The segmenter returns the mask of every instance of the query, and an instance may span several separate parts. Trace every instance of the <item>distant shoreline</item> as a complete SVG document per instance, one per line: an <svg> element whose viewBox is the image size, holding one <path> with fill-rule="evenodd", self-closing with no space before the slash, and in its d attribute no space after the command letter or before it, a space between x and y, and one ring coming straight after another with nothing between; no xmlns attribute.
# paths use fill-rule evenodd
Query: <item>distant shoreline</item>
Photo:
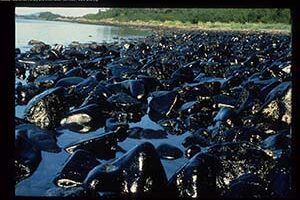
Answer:
<svg viewBox="0 0 300 200"><path fill-rule="evenodd" d="M90 20L82 18L71 19L65 18L58 18L54 20L41 19L28 19L30 20L58 21L63 22L77 23L84 24L100 25L121 26L125 26L135 28L149 29L156 32L173 31L210 31L233 32L248 32L259 33L282 34L287 35L291 34L291 25L271 24L267 24L251 23L247 24L235 23L219 23L217 22L213 23L207 22L209 23L195 24L197 25L191 24L187 24L176 22L170 22L172 21L164 22L159 22L155 21L149 22L140 21L118 22L111 19L99 20ZM281 29L275 27L278 26L284 26L285 29L281 28ZM251 27L253 28L243 28L247 26ZM29 18L19 18L22 19L27 19ZM285 28L289 26L289 29Z"/></svg>

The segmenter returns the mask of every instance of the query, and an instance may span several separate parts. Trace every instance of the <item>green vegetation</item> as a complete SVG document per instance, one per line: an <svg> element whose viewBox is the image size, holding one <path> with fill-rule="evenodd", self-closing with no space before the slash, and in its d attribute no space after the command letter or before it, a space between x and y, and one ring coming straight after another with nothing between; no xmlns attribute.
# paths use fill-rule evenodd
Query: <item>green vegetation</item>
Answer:
<svg viewBox="0 0 300 200"><path fill-rule="evenodd" d="M50 13L52 12L42 12L38 14L38 18L46 20L55 20L60 17L62 17L61 15Z"/></svg>
<svg viewBox="0 0 300 200"><path fill-rule="evenodd" d="M285 24L291 24L290 9L215 9L195 8L187 9L189 8L172 9L166 8L162 9L154 8L113 8L106 11L101 11L99 10L97 14L90 14L83 16L84 19L91 20L101 20L108 19L121 22L136 21L142 21L146 22L155 21L161 22L170 21L176 21L189 24L196 24L208 22L235 23L259 23L278 24L276 23Z"/></svg>
<svg viewBox="0 0 300 200"><path fill-rule="evenodd" d="M135 26L154 27L185 29L202 29L235 30L261 30L280 31L291 32L291 18L289 9L241 9L237 8L223 9L216 8L212 9L200 8L178 8L174 9L166 8L112 8L105 11L99 10L97 14L89 14L82 17L67 17L49 12L43 12L30 15L18 16L29 19L35 19L48 20L63 21L93 24L125 25Z"/></svg>
<svg viewBox="0 0 300 200"><path fill-rule="evenodd" d="M57 19L62 17L61 15L50 13L52 12L42 12L38 13L29 15L18 15L15 17L19 17L27 19L34 19L49 20L57 20Z"/></svg>

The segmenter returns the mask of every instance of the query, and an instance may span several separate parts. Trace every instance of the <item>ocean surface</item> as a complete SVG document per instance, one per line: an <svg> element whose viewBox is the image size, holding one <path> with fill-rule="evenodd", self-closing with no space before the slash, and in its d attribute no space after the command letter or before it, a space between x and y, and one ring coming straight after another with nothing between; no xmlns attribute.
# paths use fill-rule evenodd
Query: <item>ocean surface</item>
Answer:
<svg viewBox="0 0 300 200"><path fill-rule="evenodd" d="M105 42L109 43L111 42L120 41L124 39L133 39L147 36L152 33L146 29L138 29L126 27L124 26L120 27L116 26L83 24L75 23L54 21L36 20L24 19L20 18L16 18L15 29L15 41L16 47L23 49L29 49L28 42L32 39L39 40L51 45L56 44L60 44L67 45L74 41L77 41L82 43L89 42L98 42L100 43Z"/></svg>

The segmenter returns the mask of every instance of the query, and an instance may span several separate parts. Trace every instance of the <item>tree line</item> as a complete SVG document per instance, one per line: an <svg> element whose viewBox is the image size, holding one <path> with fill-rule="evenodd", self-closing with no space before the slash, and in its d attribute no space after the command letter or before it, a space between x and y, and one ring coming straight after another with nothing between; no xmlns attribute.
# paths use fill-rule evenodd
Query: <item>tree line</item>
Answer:
<svg viewBox="0 0 300 200"><path fill-rule="evenodd" d="M281 23L290 24L291 22L290 10L288 9L245 9L233 8L229 9L219 8L210 9L202 8L181 8L173 9L165 8L161 9L157 8L112 8L104 12L100 10L95 14L89 14L82 17L89 19L95 20L106 19L114 19L120 21L134 21L139 20L147 22L148 21L178 21L186 23L196 24L200 22L224 22L231 23L229 22L244 23Z"/></svg>

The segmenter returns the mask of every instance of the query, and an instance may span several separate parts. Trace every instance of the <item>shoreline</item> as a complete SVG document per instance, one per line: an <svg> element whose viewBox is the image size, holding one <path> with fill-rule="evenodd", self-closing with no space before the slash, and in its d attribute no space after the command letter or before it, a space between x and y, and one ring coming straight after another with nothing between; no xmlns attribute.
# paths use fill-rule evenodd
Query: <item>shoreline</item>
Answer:
<svg viewBox="0 0 300 200"><path fill-rule="evenodd" d="M285 24L273 24L251 23L242 24L240 23L222 23L218 22L210 23L212 22L193 24L184 23L176 21L168 21L164 22L152 21L148 22L142 21L128 21L124 22L116 21L112 19L96 20L90 20L82 18L69 19L67 18L58 18L54 20L40 19L30 19L33 20L54 21L63 22L76 23L81 24L100 25L104 25L124 27L124 26L132 28L148 29L157 32L162 33L166 31L201 31L224 32L232 32L243 33L247 32L252 33L263 33L276 34L291 35L292 31L291 29L291 25ZM271 28L274 26L285 26L290 28Z"/></svg>
<svg viewBox="0 0 300 200"><path fill-rule="evenodd" d="M278 29L261 29L255 30L255 29L233 28L225 28L215 27L215 28L196 25L179 24L175 25L170 25L163 22L156 24L150 22L136 21L123 22L119 22L112 20L90 20L84 19L80 18L82 19L73 20L59 19L55 21L61 21L73 23L87 24L100 25L104 25L117 26L121 27L123 26L135 28L149 29L153 31L159 32L170 31L202 31L225 32L242 32L259 33L282 34L287 35L291 34L291 27L290 30ZM203 23L203 25L212 24L212 27L214 24L223 25L230 25L230 23ZM250 23L250 25L256 24L254 23ZM241 25L243 25L239 23L235 24ZM267 25L269 24L264 24Z"/></svg>

